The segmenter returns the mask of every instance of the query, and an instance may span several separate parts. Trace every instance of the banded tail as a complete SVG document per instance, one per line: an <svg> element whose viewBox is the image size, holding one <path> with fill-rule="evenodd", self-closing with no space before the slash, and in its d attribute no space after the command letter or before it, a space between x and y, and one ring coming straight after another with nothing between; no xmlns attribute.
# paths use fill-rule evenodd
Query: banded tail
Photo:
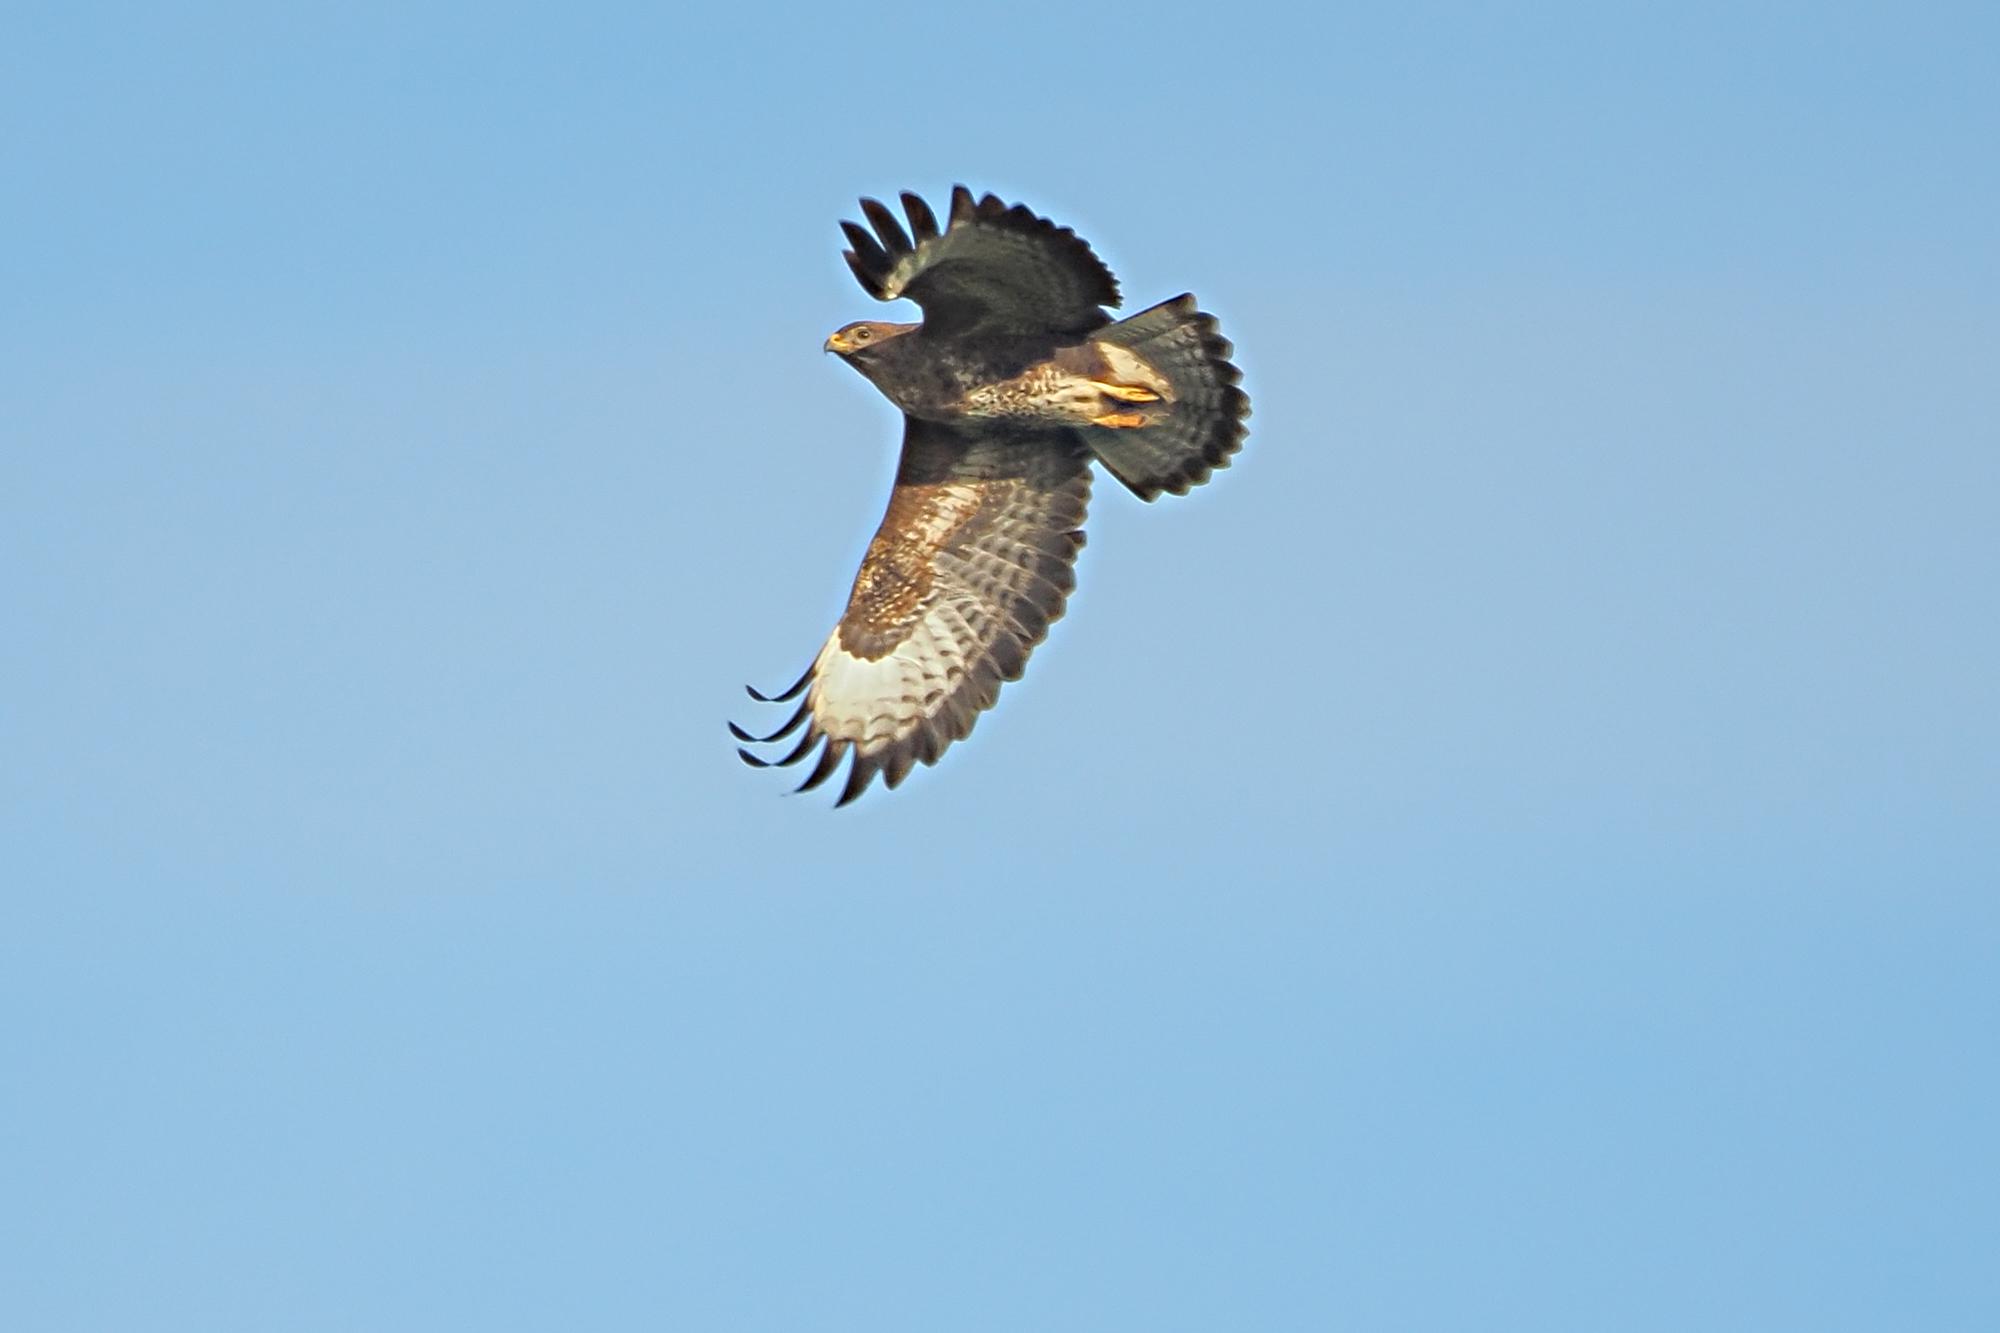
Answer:
<svg viewBox="0 0 2000 1333"><path fill-rule="evenodd" d="M1181 495L1207 480L1213 471L1227 466L1247 435L1248 399L1239 386L1240 372L1228 359L1234 350L1213 316L1199 310L1192 294L1184 294L1097 331L1091 341L1127 350L1172 388L1165 400L1116 424L1106 424L1080 432L1101 463L1135 494L1149 503L1163 493ZM1114 365L1125 358L1107 357Z"/></svg>

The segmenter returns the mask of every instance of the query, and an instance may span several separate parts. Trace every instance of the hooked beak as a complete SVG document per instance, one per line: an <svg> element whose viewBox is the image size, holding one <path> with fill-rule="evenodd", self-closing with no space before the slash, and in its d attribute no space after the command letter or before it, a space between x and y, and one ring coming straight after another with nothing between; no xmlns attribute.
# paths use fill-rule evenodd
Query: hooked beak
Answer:
<svg viewBox="0 0 2000 1333"><path fill-rule="evenodd" d="M846 354L852 348L848 340L844 338L840 332L835 332L826 339L823 348L825 352Z"/></svg>

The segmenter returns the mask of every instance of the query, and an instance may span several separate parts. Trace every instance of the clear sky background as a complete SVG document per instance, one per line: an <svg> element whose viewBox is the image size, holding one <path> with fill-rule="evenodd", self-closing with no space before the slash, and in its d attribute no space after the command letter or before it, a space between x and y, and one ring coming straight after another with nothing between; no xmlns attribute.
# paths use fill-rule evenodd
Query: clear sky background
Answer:
<svg viewBox="0 0 2000 1333"><path fill-rule="evenodd" d="M0 1316L9 1333L122 1330L1989 1330L2000 1326L2000 617L2000 21L1991 5L964 6L444 7L15 4L0 23ZM1146 506L1101 482L1071 613L969 743L848 811L737 764L723 722L763 720L737 687L787 684L829 629L887 494L896 414L820 345L837 324L878 313L845 272L836 225L861 193L945 195L954 180L1030 203L1093 241L1137 307L1191 288L1235 338L1257 414L1240 463L1193 497Z"/></svg>

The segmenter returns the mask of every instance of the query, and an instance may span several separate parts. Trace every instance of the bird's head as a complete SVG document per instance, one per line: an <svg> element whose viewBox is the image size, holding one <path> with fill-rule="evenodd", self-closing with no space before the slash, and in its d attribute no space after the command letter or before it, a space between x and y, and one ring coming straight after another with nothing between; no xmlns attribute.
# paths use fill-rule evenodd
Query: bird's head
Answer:
<svg viewBox="0 0 2000 1333"><path fill-rule="evenodd" d="M826 340L825 350L836 353L851 361L866 360L870 354L895 338L919 326L912 324L898 324L875 321L860 321L843 326Z"/></svg>

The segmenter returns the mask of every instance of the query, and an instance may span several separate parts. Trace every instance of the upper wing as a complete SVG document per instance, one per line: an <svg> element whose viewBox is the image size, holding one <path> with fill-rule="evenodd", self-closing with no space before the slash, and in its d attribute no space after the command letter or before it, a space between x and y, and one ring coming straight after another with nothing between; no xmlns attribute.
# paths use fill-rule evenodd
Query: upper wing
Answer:
<svg viewBox="0 0 2000 1333"><path fill-rule="evenodd" d="M927 331L955 335L970 331L1083 334L1103 325L1108 319L1101 306L1117 307L1121 300L1115 279L1084 241L1020 205L1009 207L990 193L976 202L964 186L955 186L947 228L940 234L934 214L921 198L905 191L901 197L915 241L887 207L870 198L860 204L875 232L847 220L841 225L853 248L844 255L864 289L882 301L908 296L923 307Z"/></svg>
<svg viewBox="0 0 2000 1333"><path fill-rule="evenodd" d="M786 725L762 738L730 725L738 739L758 743L779 740L803 725L804 735L778 765L798 763L824 741L824 747L799 791L824 783L851 750L853 762L838 805L855 800L879 771L893 789L917 760L931 765L952 742L969 734L979 713L995 704L1001 682L1020 678L1030 652L1064 610L1082 534L1090 481L1087 449L1068 431L1003 436L908 419L898 475L886 515L863 560L845 614L804 677L775 701L806 695ZM743 759L757 768L770 765L745 749Z"/></svg>

